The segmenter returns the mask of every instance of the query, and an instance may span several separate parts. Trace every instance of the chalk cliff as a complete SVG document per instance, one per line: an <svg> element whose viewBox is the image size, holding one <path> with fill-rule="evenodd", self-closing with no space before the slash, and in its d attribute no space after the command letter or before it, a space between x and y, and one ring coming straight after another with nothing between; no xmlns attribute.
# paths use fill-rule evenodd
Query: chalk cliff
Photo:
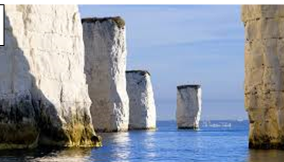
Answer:
<svg viewBox="0 0 284 162"><path fill-rule="evenodd" d="M249 140L249 148L284 148L284 78L284 38L284 5L244 5L242 8L242 19L245 29L245 99L245 106L248 113L250 123Z"/></svg>
<svg viewBox="0 0 284 162"><path fill-rule="evenodd" d="M178 128L183 129L197 129L199 126L199 121L200 119L202 102L201 97L201 86L199 85L182 85L177 87L177 102L176 119Z"/></svg>
<svg viewBox="0 0 284 162"><path fill-rule="evenodd" d="M84 48L82 30L77 6L69 5L65 6L59 5L5 5L5 46L0 47L0 149L25 148L30 148L35 147L39 144L71 147L74 146L86 147L93 146L99 146L100 142L93 129L89 107L91 103L88 94L84 70Z"/></svg>
<svg viewBox="0 0 284 162"><path fill-rule="evenodd" d="M135 70L131 70L133 71L126 71L127 88L127 92L129 97L129 128L132 129L152 129L156 128L156 109L153 90L149 72L147 71Z"/></svg>
<svg viewBox="0 0 284 162"><path fill-rule="evenodd" d="M126 78L125 74L126 66L126 54L125 25L123 20L119 17L113 17L111 18L88 18L82 19L83 29L83 34L85 46L85 72L89 89L89 94L92 101L91 110L94 128L98 131L112 132L113 131L124 131L128 130L129 116L129 103L126 88Z"/></svg>

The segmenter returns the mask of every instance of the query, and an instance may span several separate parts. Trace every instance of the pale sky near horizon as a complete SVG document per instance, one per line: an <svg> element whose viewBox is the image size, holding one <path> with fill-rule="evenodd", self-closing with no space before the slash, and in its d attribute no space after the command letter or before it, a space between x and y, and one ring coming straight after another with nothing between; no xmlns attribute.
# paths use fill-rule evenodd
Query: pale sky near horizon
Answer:
<svg viewBox="0 0 284 162"><path fill-rule="evenodd" d="M248 119L244 107L244 97L243 93L244 73L244 28L241 20L240 5L208 5L162 6L158 5L154 6L143 5L139 6L111 5L113 6L91 5L79 5L81 17L97 17L120 16L125 20L126 24L127 48L128 52L127 61L127 69L143 69L147 70L151 73L157 109L157 116L158 120L174 120L176 107L176 86L182 84L189 84L196 83L201 84L203 101L202 110L202 120L215 119Z"/></svg>

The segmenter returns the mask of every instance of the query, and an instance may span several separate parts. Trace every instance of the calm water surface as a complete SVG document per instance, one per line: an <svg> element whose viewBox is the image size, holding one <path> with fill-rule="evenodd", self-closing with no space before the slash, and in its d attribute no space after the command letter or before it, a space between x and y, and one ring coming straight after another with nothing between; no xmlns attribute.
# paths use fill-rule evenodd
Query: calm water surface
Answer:
<svg viewBox="0 0 284 162"><path fill-rule="evenodd" d="M201 129L197 131L189 130L177 130L176 125L174 121L164 121L162 122L158 122L158 129L155 131L135 131L120 133L112 133L100 134L103 138L103 147L96 149L51 149L43 148L32 150L0 151L0 161L66 161L70 162L75 161L163 161L161 162L170 161L190 161L243 162L271 162L284 161L284 151L270 150L272 151L249 150L247 141L248 127L247 121L240 122L234 121L221 121L201 122Z"/></svg>

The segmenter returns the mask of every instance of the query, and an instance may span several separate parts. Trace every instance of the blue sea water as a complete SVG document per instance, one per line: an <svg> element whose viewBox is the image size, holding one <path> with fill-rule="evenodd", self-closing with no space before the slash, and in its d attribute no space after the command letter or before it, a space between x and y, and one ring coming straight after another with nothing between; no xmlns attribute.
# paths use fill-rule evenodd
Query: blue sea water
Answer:
<svg viewBox="0 0 284 162"><path fill-rule="evenodd" d="M271 162L284 161L284 151L276 150L248 150L248 121L202 121L200 130L177 130L175 121L161 121L157 123L158 130L154 131L134 131L118 133L106 133L100 134L103 138L103 147L94 149L78 149L80 148L70 149L40 148L33 150L20 150L0 151L0 161L58 161L62 162L65 161L69 162L76 161L154 161L166 162L168 161L201 162Z"/></svg>

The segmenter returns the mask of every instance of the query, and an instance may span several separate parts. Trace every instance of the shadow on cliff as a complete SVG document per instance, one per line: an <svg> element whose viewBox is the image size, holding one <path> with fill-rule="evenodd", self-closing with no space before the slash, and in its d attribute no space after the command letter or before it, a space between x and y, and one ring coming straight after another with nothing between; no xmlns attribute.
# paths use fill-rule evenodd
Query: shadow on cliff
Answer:
<svg viewBox="0 0 284 162"><path fill-rule="evenodd" d="M41 146L52 145L56 146L58 148L57 142L59 141L61 146L70 141L70 137L62 128L63 125L58 114L58 111L54 105L44 94L37 85L40 84L40 79L36 79L30 72L30 66L27 58L29 58L30 63L34 63L32 54L24 54L23 50L19 47L17 38L14 36L13 29L10 23L9 17L5 14L5 46L0 47L0 64L2 69L0 69L0 138L0 149L12 149L16 148L18 149L33 148L37 147L37 144ZM46 149L44 152L45 155L51 152L54 152L54 149ZM5 155L5 151L0 151L0 157L3 152ZM71 119L64 119L68 122ZM46 65L38 65L42 67ZM25 28L24 26L20 28Z"/></svg>

